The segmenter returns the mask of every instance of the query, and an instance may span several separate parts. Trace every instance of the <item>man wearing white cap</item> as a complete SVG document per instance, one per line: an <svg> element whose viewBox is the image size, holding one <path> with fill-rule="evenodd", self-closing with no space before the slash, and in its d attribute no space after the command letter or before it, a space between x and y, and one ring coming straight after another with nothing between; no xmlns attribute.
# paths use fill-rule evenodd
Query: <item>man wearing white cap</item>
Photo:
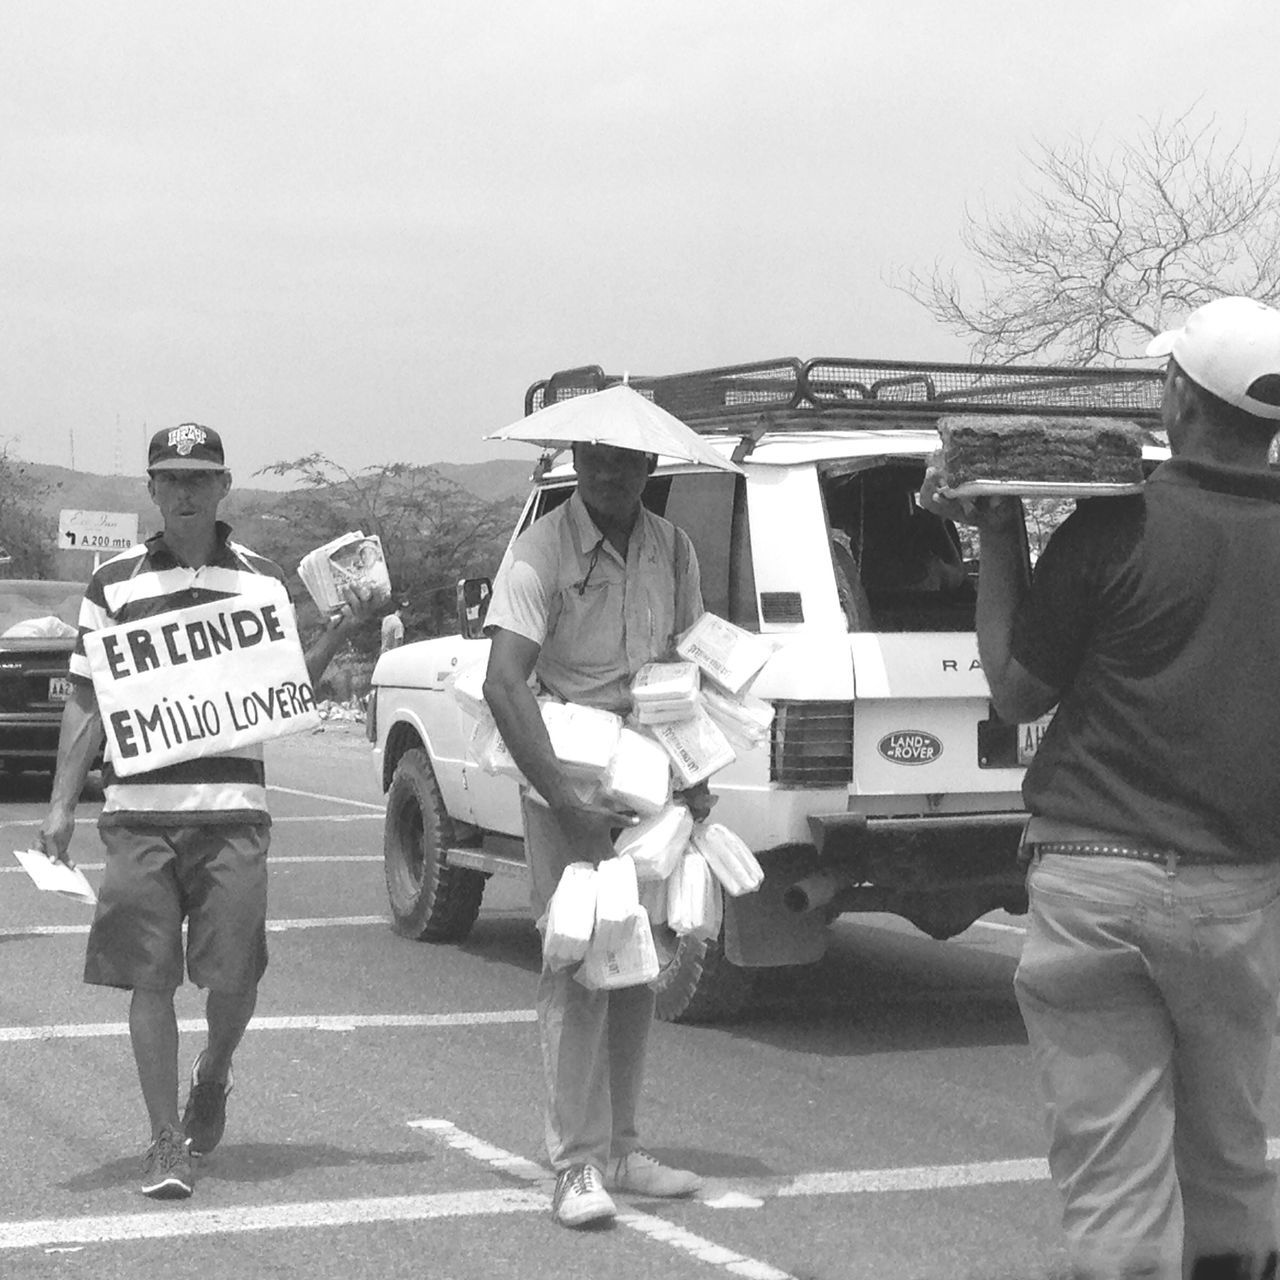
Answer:
<svg viewBox="0 0 1280 1280"><path fill-rule="evenodd" d="M977 524L982 545L977 627L982 662L999 716L1012 723L1058 710L1025 780L1031 915L1015 985L1047 1103L1051 1172L1064 1200L1063 1219L1076 1280L1142 1276L1148 1280L1247 1280L1276 1276L1275 1191L1262 1104L1280 991L1280 475L1268 467L1268 451L1280 423L1280 312L1248 299L1226 296L1194 310L1181 328L1155 339L1147 354L1169 357L1161 411L1174 456L1154 471L1139 495L1080 503L1051 539L1027 584L1012 500L986 498L969 507L939 497L931 474L921 498L936 511Z"/></svg>

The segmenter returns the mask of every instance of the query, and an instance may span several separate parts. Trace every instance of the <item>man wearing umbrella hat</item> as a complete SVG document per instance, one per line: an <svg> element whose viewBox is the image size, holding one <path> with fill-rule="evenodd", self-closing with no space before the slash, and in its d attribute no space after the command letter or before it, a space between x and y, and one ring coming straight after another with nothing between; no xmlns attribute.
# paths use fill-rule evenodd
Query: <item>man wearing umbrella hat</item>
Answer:
<svg viewBox="0 0 1280 1280"><path fill-rule="evenodd" d="M676 637L703 613L696 555L686 534L642 506L641 497L658 452L681 446L681 432L702 451L707 447L675 418L676 440L647 433L642 422L624 424L619 444L593 442L608 436L606 393L579 399L597 401L598 416L577 405L573 457L578 479L576 493L518 537L496 575L485 627L493 640L484 693L507 748L545 805L525 792L522 807L534 913L541 926L564 867L575 860L596 864L613 855L612 831L620 822L584 803L555 757L529 681L534 674L541 689L563 699L620 713L629 711L631 678L645 662L672 656ZM544 968L539 981L537 1008L547 1085L546 1130L549 1158L558 1176L552 1212L561 1225L576 1227L612 1217L616 1210L604 1183L624 1192L661 1196L689 1195L701 1185L697 1174L664 1166L639 1145L636 1115L655 994L650 986L588 991L569 971ZM517 424L526 439L564 444L563 437L538 435L562 403ZM705 784L684 796L695 817L706 817L711 799Z"/></svg>

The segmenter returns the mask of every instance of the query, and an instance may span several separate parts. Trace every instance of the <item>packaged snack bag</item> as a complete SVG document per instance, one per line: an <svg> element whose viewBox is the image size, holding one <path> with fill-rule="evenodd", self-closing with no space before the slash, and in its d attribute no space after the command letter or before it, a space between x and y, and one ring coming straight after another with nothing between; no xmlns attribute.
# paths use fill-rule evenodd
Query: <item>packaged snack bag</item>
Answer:
<svg viewBox="0 0 1280 1280"><path fill-rule="evenodd" d="M668 887L665 880L641 879L638 884L638 893L640 904L648 916L651 926L656 927L666 923L667 917L667 899Z"/></svg>
<svg viewBox="0 0 1280 1280"><path fill-rule="evenodd" d="M698 667L693 662L663 663L654 662L643 665L632 680L632 694L636 720L642 724L664 723L685 718L692 714L696 708L700 684Z"/></svg>
<svg viewBox="0 0 1280 1280"><path fill-rule="evenodd" d="M659 813L669 801L671 788L671 767L667 753L653 738L624 726L621 730L616 749L603 778L603 791L622 805L643 816Z"/></svg>
<svg viewBox="0 0 1280 1280"><path fill-rule="evenodd" d="M650 731L667 752L671 761L677 789L687 788L708 777L736 759L736 754L725 736L706 712L700 706L691 718L677 722L650 726Z"/></svg>
<svg viewBox="0 0 1280 1280"><path fill-rule="evenodd" d="M596 894L595 927L593 935L606 950L613 950L622 942L627 933L629 920L639 909L638 889L635 864L629 856L621 855L601 861L596 869Z"/></svg>
<svg viewBox="0 0 1280 1280"><path fill-rule="evenodd" d="M702 854L713 874L725 891L733 897L757 890L764 879L763 870L748 846L730 829L718 823L695 824L690 843L690 848Z"/></svg>
<svg viewBox="0 0 1280 1280"><path fill-rule="evenodd" d="M486 671L486 663L475 663L457 672L447 682L451 694L461 711L473 719L477 719L489 712L484 698L483 687Z"/></svg>
<svg viewBox="0 0 1280 1280"><path fill-rule="evenodd" d="M468 740L467 757L488 773L523 780L523 775L503 741L491 714L486 708L476 720Z"/></svg>
<svg viewBox="0 0 1280 1280"><path fill-rule="evenodd" d="M543 960L552 970L559 970L582 960L586 954L594 927L596 906L596 868L588 862L575 862L567 865L549 903L543 939Z"/></svg>
<svg viewBox="0 0 1280 1280"><path fill-rule="evenodd" d="M587 988L612 989L646 984L654 980L658 973L658 963L648 915L637 905L612 942L606 943L598 934L592 938L583 962L573 977Z"/></svg>
<svg viewBox="0 0 1280 1280"><path fill-rule="evenodd" d="M545 701L541 705L541 714L557 758L567 769L597 779L602 778L616 750L622 726L621 718L612 712L577 704Z"/></svg>
<svg viewBox="0 0 1280 1280"><path fill-rule="evenodd" d="M735 751L747 751L767 742L775 711L772 703L746 692L737 695L729 694L708 683L701 691L701 702L706 712L725 735Z"/></svg>
<svg viewBox="0 0 1280 1280"><path fill-rule="evenodd" d="M741 692L772 654L772 645L763 637L747 632L712 613L706 611L677 644L677 653L683 659L696 663L702 671L731 693Z"/></svg>
<svg viewBox="0 0 1280 1280"><path fill-rule="evenodd" d="M635 868L637 878L642 881L664 880L672 874L681 856L685 853L694 825L690 811L683 804L671 803L659 812L622 831L614 842L619 855L628 855Z"/></svg>
<svg viewBox="0 0 1280 1280"><path fill-rule="evenodd" d="M667 925L677 934L707 941L716 938L720 931L722 916L720 890L703 856L695 851L690 851L683 856L668 882Z"/></svg>

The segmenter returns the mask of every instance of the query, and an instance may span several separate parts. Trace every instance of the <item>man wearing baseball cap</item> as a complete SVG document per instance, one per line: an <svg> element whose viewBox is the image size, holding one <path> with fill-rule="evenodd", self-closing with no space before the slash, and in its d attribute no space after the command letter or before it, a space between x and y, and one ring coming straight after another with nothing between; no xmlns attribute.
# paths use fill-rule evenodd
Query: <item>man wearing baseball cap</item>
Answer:
<svg viewBox="0 0 1280 1280"><path fill-rule="evenodd" d="M120 777L108 759L103 771L104 803L98 826L107 857L86 952L85 981L131 990L130 1037L152 1133L140 1189L152 1198L186 1198L194 1188L191 1159L213 1150L222 1135L232 1082L231 1059L255 1008L258 984L267 964L265 931L269 826L261 744ZM80 635L69 666L74 688L64 710L50 808L39 834L46 854L67 862L77 800L105 737L83 638L89 632L245 593L258 575L286 578L279 566L233 541L216 511L232 485L219 433L200 424L187 423L155 433L148 449L148 492L163 518L162 532L100 565L88 583L80 615ZM185 973L206 991L206 1046L195 1060L185 1112L179 1117L178 1031L173 998L183 978ZM346 608L305 654L313 689L337 650L373 607L349 594Z"/></svg>
<svg viewBox="0 0 1280 1280"><path fill-rule="evenodd" d="M1173 456L1150 475L1140 494L1082 502L1052 537L1026 582L1016 499L983 499L967 508L936 494L936 477L928 477L922 499L939 513L976 523L982 543L977 628L982 662L1000 718L1019 723L1058 709L1025 779L1030 924L1014 983L1047 1103L1051 1172L1061 1196L1075 1280L1141 1276L1150 1280L1244 1280L1276 1276L1275 1179L1269 1170L1263 1098L1280 993L1280 475L1267 462L1280 419L1280 312L1244 297L1223 297L1201 307L1150 344L1149 355L1168 357L1161 412Z"/></svg>

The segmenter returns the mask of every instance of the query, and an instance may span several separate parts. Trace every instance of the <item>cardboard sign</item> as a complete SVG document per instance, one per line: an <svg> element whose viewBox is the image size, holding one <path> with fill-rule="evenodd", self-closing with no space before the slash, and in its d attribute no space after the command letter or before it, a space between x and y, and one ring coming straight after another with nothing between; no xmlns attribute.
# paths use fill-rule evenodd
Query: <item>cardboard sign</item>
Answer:
<svg viewBox="0 0 1280 1280"><path fill-rule="evenodd" d="M252 592L86 634L85 646L113 767L119 775L129 775L246 746L319 726L320 719L300 643L293 607L282 584L265 576Z"/></svg>

